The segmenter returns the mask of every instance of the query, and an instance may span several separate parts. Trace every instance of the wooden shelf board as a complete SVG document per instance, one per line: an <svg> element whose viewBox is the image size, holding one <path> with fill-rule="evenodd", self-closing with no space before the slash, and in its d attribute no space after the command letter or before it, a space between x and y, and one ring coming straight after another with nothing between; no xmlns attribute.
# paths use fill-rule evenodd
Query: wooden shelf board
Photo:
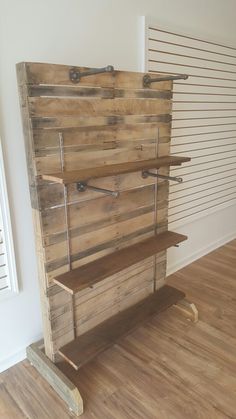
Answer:
<svg viewBox="0 0 236 419"><path fill-rule="evenodd" d="M117 164L107 165L97 167L74 170L69 172L67 171L57 173L47 174L42 175L42 179L49 181L60 183L65 185L78 182L85 181L92 179L110 176L128 173L144 170L153 169L157 169L164 166L171 166L180 165L191 160L189 157L171 156L166 156L155 159L143 160L144 161L129 162Z"/></svg>
<svg viewBox="0 0 236 419"><path fill-rule="evenodd" d="M126 335L148 320L152 316L157 314L186 297L184 293L170 286L166 285L146 298L137 303L133 306L113 316L99 325L62 347L59 351L60 355L77 370L90 361L97 355L111 346L120 338Z"/></svg>
<svg viewBox="0 0 236 419"><path fill-rule="evenodd" d="M80 267L60 275L54 278L54 282L70 293L74 294L86 288L91 287L102 280L119 272L149 257L181 242L187 239L187 236L178 233L167 231L160 234L144 240L140 242L109 254L103 257L86 264Z"/></svg>

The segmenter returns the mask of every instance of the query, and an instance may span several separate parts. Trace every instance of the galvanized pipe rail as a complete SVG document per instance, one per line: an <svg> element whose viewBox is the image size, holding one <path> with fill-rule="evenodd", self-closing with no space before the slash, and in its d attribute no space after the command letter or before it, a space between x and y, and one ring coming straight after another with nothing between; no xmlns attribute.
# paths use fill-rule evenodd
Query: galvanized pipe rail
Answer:
<svg viewBox="0 0 236 419"><path fill-rule="evenodd" d="M81 78L84 77L86 77L92 75L108 72L112 72L114 71L114 67L112 65L108 65L108 66L101 68L95 68L82 72L80 72L80 70L78 68L74 67L69 70L69 76L70 80L74 83L79 83Z"/></svg>
<svg viewBox="0 0 236 419"><path fill-rule="evenodd" d="M182 184L183 180L181 177L176 177L164 175L161 175L157 173L155 173L148 171L142 171L142 176L144 179L150 176L151 177L159 178L167 180L171 180Z"/></svg>
<svg viewBox="0 0 236 419"><path fill-rule="evenodd" d="M143 78L143 86L146 87L150 87L150 84L154 82L160 82L165 81L178 80L182 79L184 80L188 79L188 75L184 74L183 75L169 76L165 76L157 77L152 79L150 75L149 74L145 74Z"/></svg>

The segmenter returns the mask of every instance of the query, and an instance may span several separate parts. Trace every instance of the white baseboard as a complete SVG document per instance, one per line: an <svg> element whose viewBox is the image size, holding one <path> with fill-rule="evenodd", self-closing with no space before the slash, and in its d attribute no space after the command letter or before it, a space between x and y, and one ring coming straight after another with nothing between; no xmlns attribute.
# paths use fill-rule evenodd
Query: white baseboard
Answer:
<svg viewBox="0 0 236 419"><path fill-rule="evenodd" d="M7 357L0 362L0 373L8 369L19 362L23 361L26 357L26 346L19 348L18 350ZM33 341L31 342L36 342L42 339L42 335L40 335L31 340Z"/></svg>
<svg viewBox="0 0 236 419"><path fill-rule="evenodd" d="M167 266L167 276L168 276L179 270L205 255L222 246L228 242L232 240L236 239L236 231L235 231L222 237L218 240L205 247L203 247L196 252L194 252L186 257L181 259L176 263Z"/></svg>

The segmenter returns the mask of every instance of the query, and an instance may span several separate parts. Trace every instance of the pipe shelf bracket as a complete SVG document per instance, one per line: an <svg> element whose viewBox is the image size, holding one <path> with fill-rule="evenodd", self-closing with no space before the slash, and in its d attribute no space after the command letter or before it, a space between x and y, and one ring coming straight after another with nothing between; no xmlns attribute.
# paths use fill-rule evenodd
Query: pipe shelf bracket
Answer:
<svg viewBox="0 0 236 419"><path fill-rule="evenodd" d="M114 71L114 67L110 65L107 66L102 68L95 68L82 72L76 67L71 68L69 71L69 76L70 80L74 83L79 83L82 77L84 77L97 74L109 72L113 72Z"/></svg>

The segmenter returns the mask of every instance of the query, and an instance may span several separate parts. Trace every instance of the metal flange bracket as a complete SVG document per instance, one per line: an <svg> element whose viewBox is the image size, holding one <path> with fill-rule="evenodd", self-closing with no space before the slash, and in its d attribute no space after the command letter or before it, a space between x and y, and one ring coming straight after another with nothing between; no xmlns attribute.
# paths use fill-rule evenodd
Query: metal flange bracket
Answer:
<svg viewBox="0 0 236 419"><path fill-rule="evenodd" d="M183 181L184 180L180 177L176 177L164 175L159 175L161 174L151 172L147 170L146 171L142 171L142 176L144 179L150 176L151 177L159 178L167 180L176 181L174 182L182 183Z"/></svg>
<svg viewBox="0 0 236 419"><path fill-rule="evenodd" d="M119 196L119 192L118 191L114 191L102 188L100 188L90 185L87 184L87 182L78 182L77 184L77 188L78 192L84 192L88 189L97 192L112 196L116 198Z"/></svg>
<svg viewBox="0 0 236 419"><path fill-rule="evenodd" d="M184 80L188 79L189 76L188 75L184 75L168 76L159 77L155 78L151 78L151 77L149 74L145 74L143 78L143 86L146 87L150 87L150 84L154 82L169 81L174 80L178 80L182 79Z"/></svg>
<svg viewBox="0 0 236 419"><path fill-rule="evenodd" d="M82 72L76 67L71 68L69 72L69 76L70 80L74 83L79 83L81 78L84 77L97 74L108 72L112 72L114 71L114 67L110 65L107 66L102 68L95 68Z"/></svg>

